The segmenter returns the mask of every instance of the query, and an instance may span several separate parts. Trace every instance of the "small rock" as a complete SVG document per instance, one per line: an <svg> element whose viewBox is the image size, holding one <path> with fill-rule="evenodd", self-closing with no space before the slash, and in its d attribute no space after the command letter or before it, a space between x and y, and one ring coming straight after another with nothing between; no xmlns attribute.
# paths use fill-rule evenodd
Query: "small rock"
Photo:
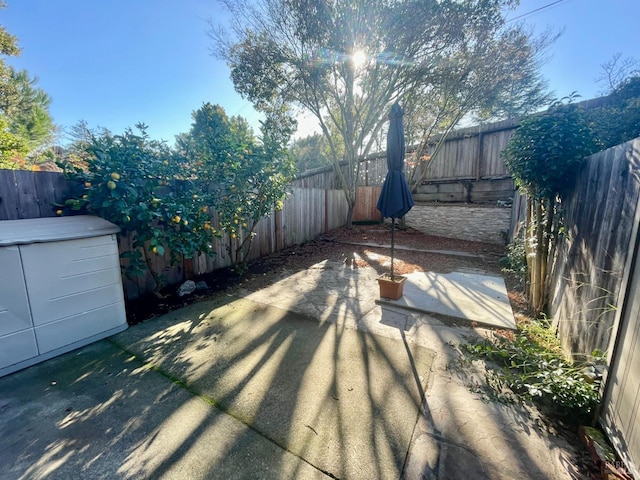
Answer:
<svg viewBox="0 0 640 480"><path fill-rule="evenodd" d="M209 288L206 282L204 281L200 281L195 284L195 286L197 291L206 290Z"/></svg>
<svg viewBox="0 0 640 480"><path fill-rule="evenodd" d="M180 297L193 293L196 289L196 283L191 280L187 280L179 287L178 292L178 296Z"/></svg>

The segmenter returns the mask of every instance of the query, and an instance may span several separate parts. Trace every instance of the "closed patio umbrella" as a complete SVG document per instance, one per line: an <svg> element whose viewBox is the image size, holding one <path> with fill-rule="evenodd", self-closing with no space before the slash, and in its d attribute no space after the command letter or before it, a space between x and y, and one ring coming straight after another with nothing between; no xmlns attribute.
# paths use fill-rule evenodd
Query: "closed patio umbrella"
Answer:
<svg viewBox="0 0 640 480"><path fill-rule="evenodd" d="M414 202L404 174L405 142L403 124L403 111L397 101L392 107L389 113L390 123L387 136L387 165L388 169L377 204L377 208L385 218L391 218L392 222L391 239L391 278L394 279L394 239L395 219L403 217L413 206Z"/></svg>

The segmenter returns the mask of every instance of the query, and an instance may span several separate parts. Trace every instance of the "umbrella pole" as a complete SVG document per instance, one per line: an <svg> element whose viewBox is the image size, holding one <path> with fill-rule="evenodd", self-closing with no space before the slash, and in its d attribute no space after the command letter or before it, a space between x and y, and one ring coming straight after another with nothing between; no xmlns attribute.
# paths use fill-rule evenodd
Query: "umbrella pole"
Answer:
<svg viewBox="0 0 640 480"><path fill-rule="evenodd" d="M391 221L392 219L391 240L391 280L394 280L394 234L395 220L392 216Z"/></svg>

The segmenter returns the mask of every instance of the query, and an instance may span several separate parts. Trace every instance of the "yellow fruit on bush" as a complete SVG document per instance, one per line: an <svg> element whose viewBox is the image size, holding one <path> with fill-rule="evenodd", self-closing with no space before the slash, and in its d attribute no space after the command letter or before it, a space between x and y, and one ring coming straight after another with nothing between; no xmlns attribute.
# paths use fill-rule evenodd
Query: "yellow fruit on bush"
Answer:
<svg viewBox="0 0 640 480"><path fill-rule="evenodd" d="M116 172L114 172L110 175L112 179L117 181L118 180L121 178L120 174Z"/></svg>
<svg viewBox="0 0 640 480"><path fill-rule="evenodd" d="M90 188L91 186L91 182L85 182L84 185L86 188Z"/></svg>
<svg viewBox="0 0 640 480"><path fill-rule="evenodd" d="M197 194L193 194L192 197L193 199L197 199L199 198Z"/></svg>
<svg viewBox="0 0 640 480"><path fill-rule="evenodd" d="M230 236L231 239L235 239L236 238L236 234L234 233L233 232Z"/></svg>
<svg viewBox="0 0 640 480"><path fill-rule="evenodd" d="M184 220L183 223L184 226L187 226L188 225L188 221L186 220Z"/></svg>
<svg viewBox="0 0 640 480"><path fill-rule="evenodd" d="M169 164L169 163L166 159L164 162L163 160L163 164L166 166L170 165Z"/></svg>
<svg viewBox="0 0 640 480"><path fill-rule="evenodd" d="M205 222L203 226L204 229L206 230L210 230L211 228L211 226L209 222Z"/></svg>
<svg viewBox="0 0 640 480"><path fill-rule="evenodd" d="M176 223L180 223L181 217L179 215L175 215L177 216L174 216L172 220Z"/></svg>
<svg viewBox="0 0 640 480"><path fill-rule="evenodd" d="M156 205L160 203L160 199L156 198L153 198L152 200L152 204Z"/></svg>
<svg viewBox="0 0 640 480"><path fill-rule="evenodd" d="M158 251L157 247L155 246L153 247L151 248L153 249L151 249L153 253L157 253Z"/></svg>
<svg viewBox="0 0 640 480"><path fill-rule="evenodd" d="M242 225L243 227L247 227L249 225L245 222L243 222Z"/></svg>
<svg viewBox="0 0 640 480"><path fill-rule="evenodd" d="M207 206L203 206L202 208L201 206L201 210L204 214L205 213L208 211L208 207Z"/></svg>
<svg viewBox="0 0 640 480"><path fill-rule="evenodd" d="M106 183L108 189L113 190L116 188L116 183L113 181L108 181L107 184Z"/></svg>
<svg viewBox="0 0 640 480"><path fill-rule="evenodd" d="M63 213L63 211L59 209L57 210L56 211L56 215L57 215L61 216Z"/></svg>

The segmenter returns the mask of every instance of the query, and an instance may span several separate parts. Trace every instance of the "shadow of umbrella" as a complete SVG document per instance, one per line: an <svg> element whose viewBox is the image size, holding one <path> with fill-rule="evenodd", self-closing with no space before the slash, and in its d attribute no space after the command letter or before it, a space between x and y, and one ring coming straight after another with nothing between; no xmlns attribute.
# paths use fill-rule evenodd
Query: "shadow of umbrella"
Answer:
<svg viewBox="0 0 640 480"><path fill-rule="evenodd" d="M377 204L377 208L385 218L391 218L391 279L394 280L394 240L395 220L404 216L413 206L414 202L404 174L405 142L403 124L403 110L396 101L389 112L390 125L387 136L387 165L388 171L383 184Z"/></svg>

